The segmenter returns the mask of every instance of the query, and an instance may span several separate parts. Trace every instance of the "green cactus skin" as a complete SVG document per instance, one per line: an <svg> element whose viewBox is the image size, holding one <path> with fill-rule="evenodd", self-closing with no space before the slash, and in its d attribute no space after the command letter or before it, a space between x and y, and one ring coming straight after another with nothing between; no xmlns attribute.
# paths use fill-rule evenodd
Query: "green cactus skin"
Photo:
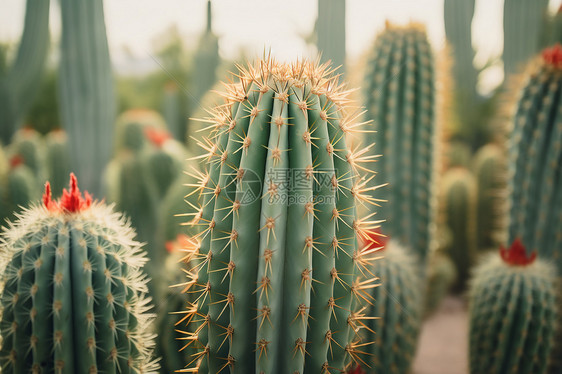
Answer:
<svg viewBox="0 0 562 374"><path fill-rule="evenodd" d="M5 190L3 194L4 202L3 206L5 210L1 215L5 218L13 219L21 210L27 208L32 201L34 201L40 197L37 181L33 172L30 168L23 164L16 165L8 172Z"/></svg>
<svg viewBox="0 0 562 374"><path fill-rule="evenodd" d="M178 86L172 81L166 84L164 88L162 107L162 113L170 133L174 136L175 139L184 139L185 133L185 128L186 120L184 115L182 112L182 102Z"/></svg>
<svg viewBox="0 0 562 374"><path fill-rule="evenodd" d="M134 240L134 232L120 215L101 203L92 203L90 195L83 198L78 188L75 177L71 175L70 189L64 193L59 203L51 200L50 187L47 183L42 206L34 206L23 212L3 233L2 252L2 319L0 323L2 342L0 358L3 373L45 372L68 373L120 372L124 373L157 372L158 366L151 357L154 337L149 330L153 315L147 312L150 308L149 300L146 296L146 279L141 266L147 261L140 244Z"/></svg>
<svg viewBox="0 0 562 374"><path fill-rule="evenodd" d="M474 374L488 373L541 374L546 373L555 331L554 326L558 312L556 305L556 276L554 266L541 260L533 261L534 256L527 257L521 242L517 239L509 250L501 249L502 258L494 253L483 259L482 263L476 268L470 284L469 296L470 332L470 372Z"/></svg>
<svg viewBox="0 0 562 374"><path fill-rule="evenodd" d="M20 45L14 62L5 75L0 77L0 105L2 112L0 119L0 139L4 144L8 144L26 112L30 107L39 88L49 47L49 16L50 0L27 0L24 27Z"/></svg>
<svg viewBox="0 0 562 374"><path fill-rule="evenodd" d="M447 251L455 266L458 277L454 288L457 292L463 290L470 275L470 268L475 259L476 253L476 183L473 176L468 170L460 168L455 168L448 171L444 176L442 181L443 185L442 189L443 199L444 222L451 232L452 236L451 242Z"/></svg>
<svg viewBox="0 0 562 374"><path fill-rule="evenodd" d="M392 239L385 243L382 251L377 254L384 257L374 262L370 270L380 278L382 284L372 290L372 296L375 301L367 313L368 316L377 318L369 320L364 334L367 342L372 341L375 343L364 347L371 359L369 373L389 374L394 373L404 374L409 372L416 350L418 337L422 321L423 293L423 286L417 261L410 251L403 247L396 241Z"/></svg>
<svg viewBox="0 0 562 374"><path fill-rule="evenodd" d="M476 96L476 87L478 74L473 64L475 53L472 44L472 22L474 14L475 4L475 0L444 0L444 19L446 38L452 49L452 53L454 60L452 71L454 80L456 84L455 87L458 98L466 107L466 100L473 100Z"/></svg>
<svg viewBox="0 0 562 374"><path fill-rule="evenodd" d="M477 187L477 210L476 223L477 227L476 232L477 237L476 244L477 250L481 252L492 248L496 248L499 244L498 233L502 230L503 220L500 208L502 200L501 195L505 190L505 184L507 169L505 151L498 145L492 143L484 146L478 150L474 157L473 164L473 172L476 179Z"/></svg>
<svg viewBox="0 0 562 374"><path fill-rule="evenodd" d="M115 118L115 99L111 66L104 19L103 3L98 1L82 0L60 0L62 24L60 65L59 78L60 108L62 124L68 135L71 154L71 168L77 173L85 187L96 195L100 195L102 185L100 176L111 157L113 145L113 126Z"/></svg>
<svg viewBox="0 0 562 374"><path fill-rule="evenodd" d="M345 41L346 34L345 25L345 4L346 0L318 0L318 16L316 26L317 47L318 51L321 55L322 61L331 61L332 65L336 67L341 67L337 70L344 73L345 69L346 44Z"/></svg>
<svg viewBox="0 0 562 374"><path fill-rule="evenodd" d="M425 264L430 245L430 227L434 219L433 174L435 160L434 151L436 146L435 93L434 61L425 31L419 26L398 27L387 24L387 29L377 37L368 65L368 70L365 77L365 100L368 119L374 122L373 131L364 135L363 143L369 145L376 144L377 151L385 155L373 164L372 168L381 180L390 184L377 193L377 197L386 201L379 210L378 215L387 220L382 225L382 231L411 248L419 256L421 263Z"/></svg>
<svg viewBox="0 0 562 374"><path fill-rule="evenodd" d="M50 182L53 191L62 191L64 187L66 179L70 172L70 155L68 147L67 134L61 130L53 130L45 136L46 169L47 178ZM58 197L56 193L54 197Z"/></svg>
<svg viewBox="0 0 562 374"><path fill-rule="evenodd" d="M509 210L508 243L519 237L526 249L538 252L541 258L552 259L559 265L558 271L562 270L560 259L562 244L562 234L560 230L562 223L562 158L562 68L562 48L558 45L543 52L543 56L538 58L527 77L517 105L512 129L510 133L508 166L509 170L508 186L511 193L509 199Z"/></svg>
<svg viewBox="0 0 562 374"><path fill-rule="evenodd" d="M227 86L229 105L216 108L216 127L212 137L201 142L208 151L207 172L201 178L202 207L194 220L204 229L199 235L200 245L193 254L198 264L189 270L197 303L184 313L192 322L186 331L189 338L186 350L196 347L199 352L190 356L193 369L201 373L216 373L228 367L232 373L266 372L271 373L308 373L341 371L359 358L357 332L364 316L360 308L364 291L375 279L362 279L368 260L357 248L357 235L364 234L369 221L356 219L354 199L369 200L364 189L353 180L364 159L346 150L346 135L354 129L346 110L344 94L326 64L319 66L305 61L283 66L269 58L240 69L241 82Z"/></svg>
<svg viewBox="0 0 562 374"><path fill-rule="evenodd" d="M429 266L427 284L427 288L424 301L424 317L426 318L435 312L438 308L451 289L455 282L457 277L456 267L447 254L437 252L432 254L429 260Z"/></svg>
<svg viewBox="0 0 562 374"><path fill-rule="evenodd" d="M505 0L503 18L504 40L503 60L504 64L504 76L507 78L512 74L519 72L540 49L542 27L547 23L548 0L538 0L534 1L518 0Z"/></svg>

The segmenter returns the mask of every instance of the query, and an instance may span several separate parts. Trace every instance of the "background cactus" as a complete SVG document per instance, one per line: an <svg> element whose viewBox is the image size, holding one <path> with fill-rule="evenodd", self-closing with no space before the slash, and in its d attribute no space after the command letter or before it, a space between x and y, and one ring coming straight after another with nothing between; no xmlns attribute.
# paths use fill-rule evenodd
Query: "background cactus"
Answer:
<svg viewBox="0 0 562 374"><path fill-rule="evenodd" d="M363 141L367 145L376 144L376 152L372 152L373 157L379 152L385 155L372 164L372 168L377 174L378 180L386 182L390 185L382 190L376 197L389 202L382 205L378 214L387 221L382 224L382 231L405 246L410 247L424 265L430 246L430 226L434 219L434 193L435 151L439 132L435 120L435 76L433 55L423 27L413 24L406 27L398 27L387 24L387 29L377 37L368 65L364 81L364 93L367 119L374 121L373 131L365 133Z"/></svg>
<svg viewBox="0 0 562 374"><path fill-rule="evenodd" d="M506 173L506 157L505 152L500 146L491 143L484 146L478 150L474 157L472 168L476 181L477 187L476 240L476 247L479 252L487 250L491 248L496 248L499 244L499 234L503 228L504 218L501 208L502 200L502 195L505 191Z"/></svg>
<svg viewBox="0 0 562 374"><path fill-rule="evenodd" d="M71 169L76 171L86 188L99 196L102 185L100 178L106 165L111 158L113 143L113 125L115 117L115 102L112 73L106 34L102 2L85 0L60 0L62 24L60 65L59 78L60 109L63 126L68 135L71 154Z"/></svg>
<svg viewBox="0 0 562 374"><path fill-rule="evenodd" d="M424 300L424 317L427 317L437 310L443 300L450 291L457 279L457 273L455 265L447 254L440 251L431 254L429 261L428 277L427 282L427 288Z"/></svg>
<svg viewBox="0 0 562 374"><path fill-rule="evenodd" d="M381 279L381 285L371 291L372 296L375 301L366 314L370 317L367 323L368 328L364 330L365 342L375 342L364 347L370 359L368 372L384 374L389 373L408 373L415 356L417 342L422 320L423 296L423 288L420 273L419 264L409 251L402 247L398 242L391 239L387 242L382 241L383 250L378 253L382 258L374 262L369 270ZM367 250L377 245L372 245L365 248Z"/></svg>
<svg viewBox="0 0 562 374"><path fill-rule="evenodd" d="M2 337L1 355L2 372L15 373L48 371L61 373L112 372L156 372L158 367L151 357L154 337L149 329L153 315L146 312L151 308L145 295L147 279L140 268L147 261L139 243L134 240L134 232L119 215L101 203L93 203L87 192L84 198L79 191L75 177L71 175L70 190L64 191L60 202L51 200L50 185L46 185L42 206L35 206L26 211L4 231L2 247L2 315L0 330Z"/></svg>
<svg viewBox="0 0 562 374"><path fill-rule="evenodd" d="M553 346L554 324L559 313L556 306L555 269L553 265L539 260L535 261L536 253L527 255L520 241L517 238L509 249L501 248L499 257L496 253L485 258L475 271L471 282L469 294L470 302L470 372L475 374L486 373L494 373L539 374L547 372L548 359Z"/></svg>
<svg viewBox="0 0 562 374"><path fill-rule="evenodd" d="M215 109L215 130L211 138L201 142L208 150L207 171L201 178L202 209L194 217L203 230L199 235L200 245L193 255L198 264L189 270L197 300L195 305L186 310L186 320L192 319L187 345L199 349L190 358L200 373L214 373L226 368L235 373L262 372L272 373L315 372L332 368L340 370L360 357L356 335L365 317L360 305L368 295L365 290L375 279L361 279L361 270L367 265L367 253L357 251L356 237L369 229L369 221L356 218L354 200L371 201L362 184L353 180L364 159L346 150L346 135L354 129L354 116L349 114L344 92L326 65L318 66L305 61L283 66L268 58L239 69L240 82L226 87L229 104Z"/></svg>
<svg viewBox="0 0 562 374"><path fill-rule="evenodd" d="M346 32L345 16L346 17L345 5L346 0L318 0L318 15L315 27L315 31L317 40L317 48L321 56L322 61L331 61L332 65L336 67L341 67L337 70L341 73L345 73L346 42L345 44Z"/></svg>
<svg viewBox="0 0 562 374"><path fill-rule="evenodd" d="M39 88L49 45L49 14L50 0L27 0L24 26L20 44L16 57L12 65L0 79L0 106L2 110L0 117L0 141L7 145L10 141L12 136L22 120L25 113L30 107Z"/></svg>
<svg viewBox="0 0 562 374"><path fill-rule="evenodd" d="M443 179L442 195L443 207L443 219L444 223L451 232L451 242L447 250L448 253L455 266L457 274L457 281L454 287L456 291L460 291L464 289L470 274L470 267L474 263L476 254L476 184L473 176L468 170L459 168L448 170Z"/></svg>
<svg viewBox="0 0 562 374"><path fill-rule="evenodd" d="M504 12L503 17L504 39L503 59L504 65L504 76L507 77L522 70L528 62L541 48L541 39L543 27L548 23L547 14L549 0L538 0L529 2L524 0L504 0Z"/></svg>
<svg viewBox="0 0 562 374"><path fill-rule="evenodd" d="M8 153L10 158L16 157L21 158L22 163L31 169L38 184L37 188L44 184L46 179L45 166L45 151L43 138L36 130L26 127L19 130L15 133L11 143L8 148Z"/></svg>
<svg viewBox="0 0 562 374"><path fill-rule="evenodd" d="M58 191L62 191L65 183L65 180L70 172L70 155L68 147L68 142L66 133L62 130L53 130L46 135L44 140L45 144L46 162L45 166L47 177L50 182L52 190L56 192L55 196L58 196Z"/></svg>

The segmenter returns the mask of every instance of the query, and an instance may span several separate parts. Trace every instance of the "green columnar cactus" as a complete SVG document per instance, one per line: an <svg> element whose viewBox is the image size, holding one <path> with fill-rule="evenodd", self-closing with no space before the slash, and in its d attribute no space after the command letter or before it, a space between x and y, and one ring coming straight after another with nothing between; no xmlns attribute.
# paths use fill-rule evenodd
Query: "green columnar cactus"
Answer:
<svg viewBox="0 0 562 374"><path fill-rule="evenodd" d="M200 101L208 90L212 88L217 79L216 75L216 71L220 63L218 39L212 30L212 9L211 0L207 0L207 18L206 29L200 38L197 49L194 56L194 73L192 78L192 82L194 89L191 93L189 106L194 113L200 106ZM185 139L187 135L192 135L190 129L186 129L186 134L184 134L178 139Z"/></svg>
<svg viewBox="0 0 562 374"><path fill-rule="evenodd" d="M59 78L60 108L62 123L68 135L72 170L76 171L86 187L95 194L99 194L102 186L100 178L106 165L111 158L113 143L113 125L115 117L115 99L111 66L104 19L103 2L87 0L60 0L62 24L60 67Z"/></svg>
<svg viewBox="0 0 562 374"><path fill-rule="evenodd" d="M64 186L65 180L70 172L70 156L68 147L67 134L62 130L54 130L45 135L46 163L46 172L47 178L50 182L53 191L62 191Z"/></svg>
<svg viewBox="0 0 562 374"><path fill-rule="evenodd" d="M367 254L357 251L357 238L371 228L368 219L356 219L355 200L371 202L361 180L353 181L364 160L360 153L351 153L346 146L346 136L355 129L345 93L327 65L319 66L306 61L285 66L269 58L239 70L240 83L227 85L228 105L215 108L215 130L210 138L201 142L208 149L207 172L201 178L202 207L194 219L203 229L199 235L200 245L193 253L196 264L189 271L196 302L184 312L191 325L186 328L187 345L199 350L189 358L198 373L215 373L228 368L233 373L265 372L270 373L313 373L331 370L342 370L360 359L361 344L356 334L364 322L363 298L370 300L366 291L376 279L362 277L368 265Z"/></svg>
<svg viewBox="0 0 562 374"><path fill-rule="evenodd" d="M434 219L433 174L435 161L434 152L438 132L435 119L435 77L433 56L425 31L419 26L397 27L387 24L387 29L379 35L375 42L365 78L365 89L364 93L368 119L374 121L373 131L364 133L364 143L368 145L376 144L377 149L373 156L380 151L384 156L371 166L381 181L389 182L389 186L381 190L377 197L387 201L379 210L380 216L386 219L382 231L414 250L424 265L430 245L430 226Z"/></svg>
<svg viewBox="0 0 562 374"><path fill-rule="evenodd" d="M10 169L6 176L6 180L2 183L3 191L0 197L3 199L2 206L3 211L0 215L3 218L12 218L23 209L27 208L29 203L39 198L40 196L37 180L33 171L27 166L23 162L21 157L15 156L10 161Z"/></svg>
<svg viewBox="0 0 562 374"><path fill-rule="evenodd" d="M182 113L182 105L178 85L171 81L165 85L164 90L162 108L162 112L169 130L176 140L183 140L185 135L185 125L187 120Z"/></svg>
<svg viewBox="0 0 562 374"><path fill-rule="evenodd" d="M367 314L370 318L364 331L365 342L375 342L364 347L371 361L369 373L389 374L394 373L408 373L415 355L418 337L422 321L423 295L423 288L417 261L407 249L403 247L396 241L383 238L379 241L381 246L374 244L368 246L363 250L372 250L376 248L381 248L377 254L383 258L374 262L370 269L371 273L377 275L381 281L380 286L373 289L371 294L375 302L368 310Z"/></svg>
<svg viewBox="0 0 562 374"><path fill-rule="evenodd" d="M504 0L503 26L504 32L504 48L503 52L504 74L506 78L522 69L527 63L540 49L542 27L547 23L548 0L537 0L533 1L521 0Z"/></svg>
<svg viewBox="0 0 562 374"><path fill-rule="evenodd" d="M451 169L444 175L443 180L442 194L444 222L450 231L452 236L450 244L447 251L455 266L458 277L455 287L457 291L463 290L470 275L470 268L474 261L476 254L476 183L473 176L468 170L459 168Z"/></svg>
<svg viewBox="0 0 562 374"><path fill-rule="evenodd" d="M458 100L463 101L466 107L466 100L473 100L476 96L476 88L478 73L473 64L475 53L472 44L472 21L474 14L475 0L444 0L444 19L446 38L452 49L452 53L454 61L452 69L453 76L455 83L455 89L458 96Z"/></svg>
<svg viewBox="0 0 562 374"><path fill-rule="evenodd" d="M345 0L318 0L318 17L316 23L316 27L317 47L318 51L321 55L322 61L331 61L332 65L337 67L341 66L339 72L345 72L345 65L346 47L345 38L346 34L345 25Z"/></svg>
<svg viewBox="0 0 562 374"><path fill-rule="evenodd" d="M457 277L457 273L455 265L449 257L449 256L443 253L436 252L432 254L429 260L429 265L427 287L424 302L424 316L427 317L437 310L443 300L450 291L455 282Z"/></svg>
<svg viewBox="0 0 562 374"><path fill-rule="evenodd" d="M501 195L505 190L505 182L507 170L505 153L500 146L493 144L487 144L478 150L474 158L473 165L473 172L476 179L477 187L477 210L476 223L477 227L476 234L477 236L476 247L478 251L482 251L499 246L498 233L502 228L503 218L500 210L501 202Z"/></svg>
<svg viewBox="0 0 562 374"><path fill-rule="evenodd" d="M511 192L509 199L509 215L510 219L507 240L511 242L519 237L526 249L538 252L541 258L552 259L559 265L558 270L562 270L561 256L562 250L562 234L560 230L562 223L562 149L562 47L558 45L544 51L531 68L518 102L510 138L508 167L509 171L508 187Z"/></svg>
<svg viewBox="0 0 562 374"><path fill-rule="evenodd" d="M0 107L2 111L0 118L0 141L5 144L9 143L15 131L26 112L33 102L34 97L39 88L49 45L49 14L50 0L27 0L25 20L23 33L17 55L12 65L0 79Z"/></svg>
<svg viewBox="0 0 562 374"><path fill-rule="evenodd" d="M470 287L469 295L470 303L470 372L474 374L489 373L538 374L546 373L549 356L553 347L554 327L558 312L556 305L555 269L552 265L540 260L535 261L536 253L527 256L524 247L517 238L509 249L501 248L499 257L495 254L489 256L476 268Z"/></svg>
<svg viewBox="0 0 562 374"><path fill-rule="evenodd" d="M151 308L146 293L146 279L141 267L147 260L139 243L134 240L134 232L120 215L101 203L93 203L87 192L84 198L78 189L75 176L71 175L70 190L64 192L59 202L51 200L50 185L46 185L43 205L29 208L3 233L2 252L2 289L0 300L2 311L0 330L2 337L0 360L3 373L38 373L42 372L63 373L93 373L100 372L141 373L156 372L158 366L151 357L154 335L149 331L153 315L146 312Z"/></svg>

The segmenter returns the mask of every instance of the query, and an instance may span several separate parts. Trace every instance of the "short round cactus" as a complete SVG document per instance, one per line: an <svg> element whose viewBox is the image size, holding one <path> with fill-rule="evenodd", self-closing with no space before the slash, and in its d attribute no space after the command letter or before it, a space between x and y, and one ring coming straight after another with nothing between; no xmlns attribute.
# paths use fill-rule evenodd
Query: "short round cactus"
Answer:
<svg viewBox="0 0 562 374"><path fill-rule="evenodd" d="M152 358L154 336L149 330L153 315L148 313L150 300L145 296L147 291L147 278L142 271L146 258L139 243L134 240L134 232L120 215L102 203L93 202L87 191L83 197L77 186L76 178L71 174L70 190L64 190L60 201L52 201L50 186L47 182L42 205L36 205L22 212L18 217L3 233L0 268L2 276L0 333L2 337L0 352L1 373L139 373L156 372L158 366Z"/></svg>

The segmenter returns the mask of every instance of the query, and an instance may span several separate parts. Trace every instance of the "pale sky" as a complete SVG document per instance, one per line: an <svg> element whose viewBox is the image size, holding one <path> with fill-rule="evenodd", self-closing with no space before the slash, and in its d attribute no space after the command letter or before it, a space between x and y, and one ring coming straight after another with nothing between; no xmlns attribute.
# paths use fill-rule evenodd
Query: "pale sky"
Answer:
<svg viewBox="0 0 562 374"><path fill-rule="evenodd" d="M220 52L223 57L235 58L242 47L249 56L262 54L265 49L271 49L273 55L282 60L290 60L303 56L309 56L313 53L305 44L300 36L311 32L317 13L316 0L213 0L213 29L220 38ZM123 65L125 58L124 45L141 61L149 61L158 36L163 34L171 25L176 24L188 47L194 47L205 23L206 0L104 0L109 43L114 64ZM396 23L406 23L411 20L426 24L429 36L435 50L442 49L444 40L443 0L347 0L346 28L347 58L352 60L363 54L371 45L376 34L383 29L386 19ZM502 28L502 16L503 0L477 0L477 7L473 27L473 43L477 51L476 64L482 64L491 57L500 55L503 43ZM24 14L25 0L1 0L0 5L0 41L17 40L21 32ZM51 0L52 5L51 20L52 33L57 40L60 30L60 19L57 0ZM489 86L502 80L501 68L489 72L487 79ZM551 9L558 9L562 0L550 0Z"/></svg>

